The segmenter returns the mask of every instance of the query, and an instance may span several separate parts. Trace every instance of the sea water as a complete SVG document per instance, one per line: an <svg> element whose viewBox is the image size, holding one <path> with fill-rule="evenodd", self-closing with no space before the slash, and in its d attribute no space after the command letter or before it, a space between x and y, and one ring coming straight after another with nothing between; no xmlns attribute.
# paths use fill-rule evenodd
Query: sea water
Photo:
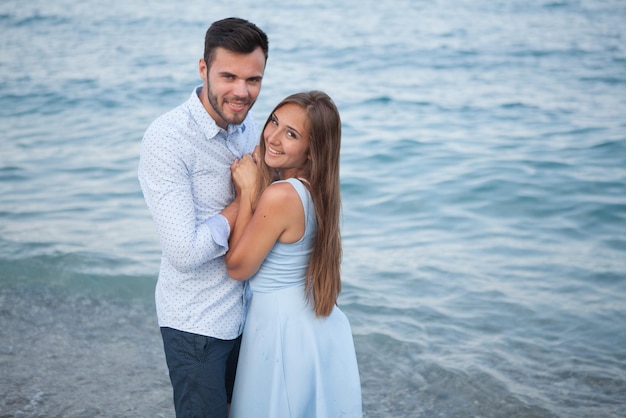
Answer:
<svg viewBox="0 0 626 418"><path fill-rule="evenodd" d="M152 300L160 254L158 239L135 177L142 134L153 119L186 100L200 80L198 69L206 29L212 21L229 16L241 16L258 24L270 37L270 54L262 91L253 112L261 124L277 101L298 90L321 89L333 96L342 114L343 290L339 302L352 324L360 369L365 417L625 417L626 409L626 3L620 0L287 1L137 1L3 0L0 11L0 417L172 417L171 391Z"/></svg>

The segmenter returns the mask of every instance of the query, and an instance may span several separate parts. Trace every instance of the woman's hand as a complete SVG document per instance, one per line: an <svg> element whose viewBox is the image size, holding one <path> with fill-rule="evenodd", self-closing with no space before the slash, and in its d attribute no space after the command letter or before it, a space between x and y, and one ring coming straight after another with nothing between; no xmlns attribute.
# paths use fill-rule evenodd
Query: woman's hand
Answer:
<svg viewBox="0 0 626 418"><path fill-rule="evenodd" d="M243 198L247 198L252 202L257 192L260 179L259 178L260 173L258 167L251 154L246 154L240 159L236 159L231 166L231 172L237 195Z"/></svg>

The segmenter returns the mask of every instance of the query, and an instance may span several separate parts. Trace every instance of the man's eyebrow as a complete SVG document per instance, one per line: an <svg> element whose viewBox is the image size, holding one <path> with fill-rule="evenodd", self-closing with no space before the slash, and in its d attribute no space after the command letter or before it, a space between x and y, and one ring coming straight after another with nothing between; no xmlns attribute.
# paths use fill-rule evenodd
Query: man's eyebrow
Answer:
<svg viewBox="0 0 626 418"><path fill-rule="evenodd" d="M230 77L240 78L240 77L233 73L228 71L222 71L217 73L221 76L225 76ZM262 75L258 75L256 76L252 76L247 78L247 80L262 80L263 76Z"/></svg>

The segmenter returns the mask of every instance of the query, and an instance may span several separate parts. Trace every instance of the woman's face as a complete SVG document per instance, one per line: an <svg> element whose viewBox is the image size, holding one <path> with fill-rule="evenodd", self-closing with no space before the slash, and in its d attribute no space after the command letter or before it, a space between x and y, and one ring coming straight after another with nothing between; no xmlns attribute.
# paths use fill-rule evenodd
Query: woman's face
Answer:
<svg viewBox="0 0 626 418"><path fill-rule="evenodd" d="M292 102L279 108L270 116L270 120L265 127L263 132L263 136L265 143L265 150L264 161L268 166L279 170L281 179L295 176L300 169L304 167L309 157L309 126L306 110Z"/></svg>

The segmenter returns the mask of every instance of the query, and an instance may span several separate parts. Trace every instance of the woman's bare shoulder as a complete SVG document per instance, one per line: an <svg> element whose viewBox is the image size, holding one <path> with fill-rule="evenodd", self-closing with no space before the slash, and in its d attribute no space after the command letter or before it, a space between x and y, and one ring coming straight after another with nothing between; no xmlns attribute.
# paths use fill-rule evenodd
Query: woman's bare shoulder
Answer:
<svg viewBox="0 0 626 418"><path fill-rule="evenodd" d="M255 211L263 213L264 218L268 216L273 217L277 216L287 221L296 213L300 212L298 209L303 205L298 193L294 187L287 182L276 182L267 187L262 194Z"/></svg>
<svg viewBox="0 0 626 418"><path fill-rule="evenodd" d="M298 199L299 201L299 196L295 188L288 182L275 182L266 188L262 195L262 200L265 199L271 202L281 203L294 199Z"/></svg>

